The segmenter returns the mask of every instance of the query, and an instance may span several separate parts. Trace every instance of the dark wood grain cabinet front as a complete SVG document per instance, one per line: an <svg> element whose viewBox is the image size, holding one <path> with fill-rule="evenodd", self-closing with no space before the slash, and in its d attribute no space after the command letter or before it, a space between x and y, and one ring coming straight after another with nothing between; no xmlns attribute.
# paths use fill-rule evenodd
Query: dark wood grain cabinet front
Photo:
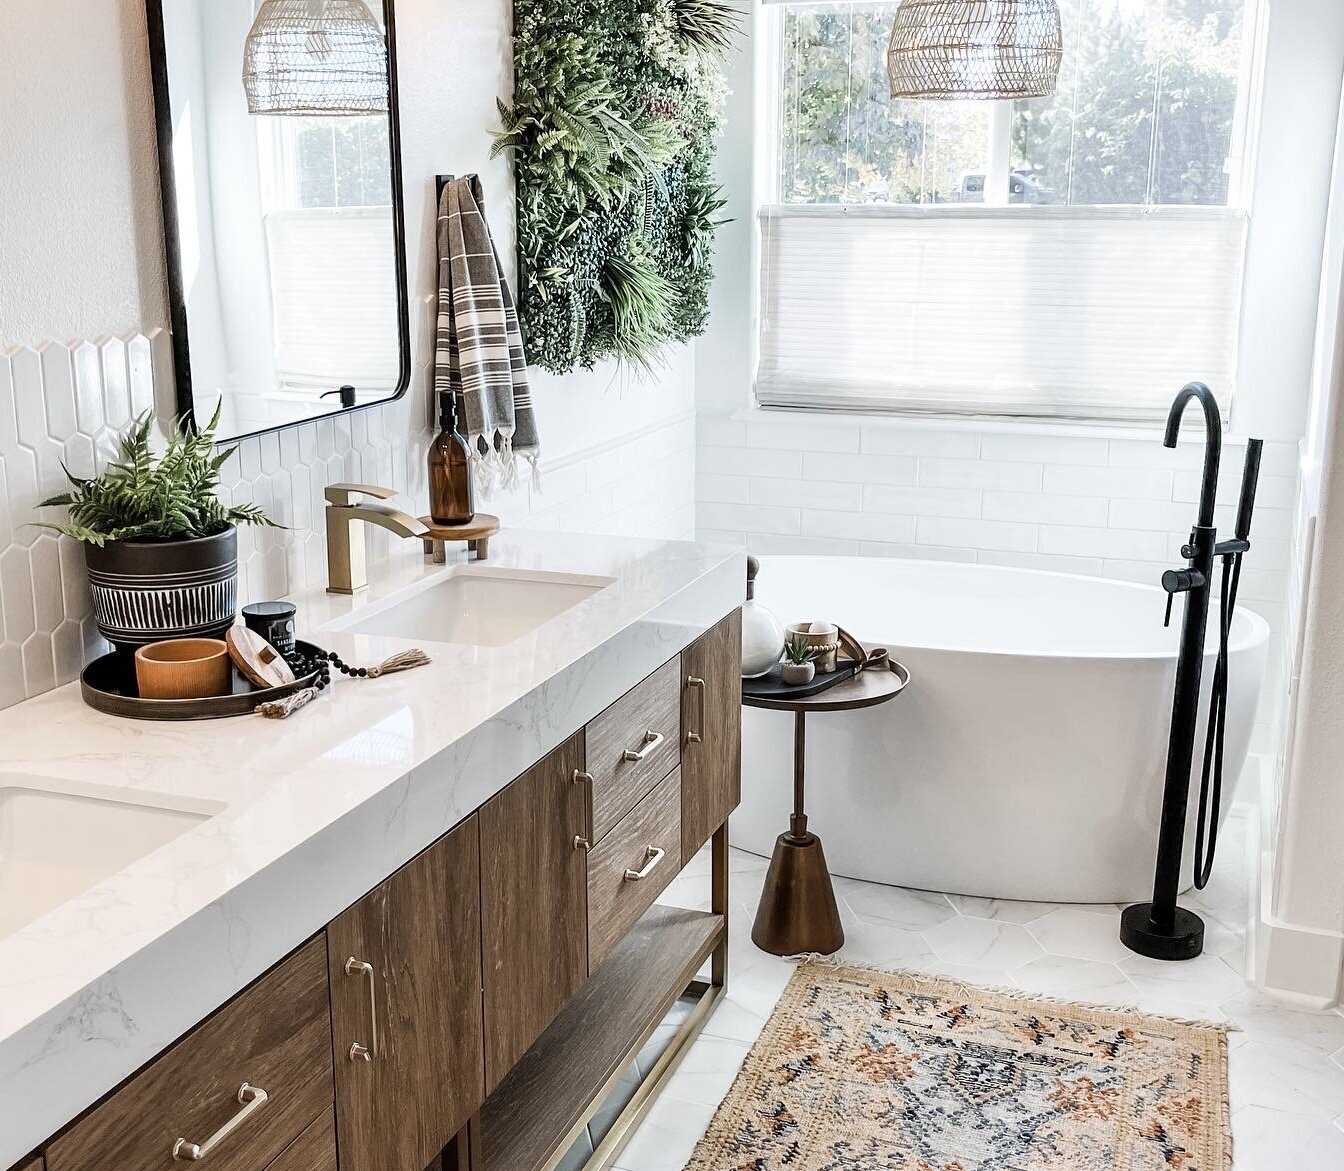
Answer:
<svg viewBox="0 0 1344 1171"><path fill-rule="evenodd" d="M586 834L586 784L581 779L583 733L579 733L508 786L480 810L486 1083L490 1092L579 989L587 975L586 880L585 855L575 842Z"/></svg>
<svg viewBox="0 0 1344 1171"><path fill-rule="evenodd" d="M587 725L585 735L586 770L591 776L591 840L595 846L680 763L679 665L675 657L625 694Z"/></svg>
<svg viewBox="0 0 1344 1171"><path fill-rule="evenodd" d="M336 1117L341 1171L424 1171L484 1100L479 838L478 819L474 814L331 923L327 930L336 1075Z"/></svg>
<svg viewBox="0 0 1344 1171"><path fill-rule="evenodd" d="M46 1148L46 1171L155 1171L205 1159L223 1171L260 1171L282 1153L332 1100L331 1041L325 941L320 935L288 958L140 1072Z"/></svg>
<svg viewBox="0 0 1344 1171"><path fill-rule="evenodd" d="M686 865L741 801L741 613L739 609L726 617L682 653L682 864Z"/></svg>
<svg viewBox="0 0 1344 1171"><path fill-rule="evenodd" d="M588 853L588 942L590 969L595 971L681 869L677 858L682 838L680 828L680 777L674 771Z"/></svg>
<svg viewBox="0 0 1344 1171"><path fill-rule="evenodd" d="M329 1108L305 1129L303 1133L268 1167L266 1171L338 1171L334 1112Z"/></svg>

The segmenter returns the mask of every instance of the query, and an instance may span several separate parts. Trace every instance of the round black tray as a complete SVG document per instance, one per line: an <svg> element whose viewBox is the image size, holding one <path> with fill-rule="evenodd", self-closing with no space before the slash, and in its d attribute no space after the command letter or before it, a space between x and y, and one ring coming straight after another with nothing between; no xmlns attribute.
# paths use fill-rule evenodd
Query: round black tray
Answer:
<svg viewBox="0 0 1344 1171"><path fill-rule="evenodd" d="M742 679L742 694L745 699L798 699L818 694L854 676L859 665L851 660L840 660L835 671L825 674L817 673L810 682L803 684L788 684L783 681L782 664L777 664L764 676Z"/></svg>
<svg viewBox="0 0 1344 1171"><path fill-rule="evenodd" d="M81 676L81 693L85 703L97 710L120 717L151 720L206 720L251 714L259 704L284 697L316 682L316 672L279 687L264 689L254 687L237 669L233 669L232 694L214 697L172 700L141 699L138 695L133 654L127 651L114 651L95 660L86 667ZM320 648L299 640L296 649L311 654L320 654Z"/></svg>

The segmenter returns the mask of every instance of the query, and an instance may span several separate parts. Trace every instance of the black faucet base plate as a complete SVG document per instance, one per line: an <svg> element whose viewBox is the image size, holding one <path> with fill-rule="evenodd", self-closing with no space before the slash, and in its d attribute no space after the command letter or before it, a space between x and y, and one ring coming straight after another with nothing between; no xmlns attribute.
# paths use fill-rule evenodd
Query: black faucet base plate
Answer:
<svg viewBox="0 0 1344 1171"><path fill-rule="evenodd" d="M1205 928L1204 922L1197 914L1181 907L1176 907L1173 928L1169 931L1159 931L1151 921L1152 903L1141 903L1129 906L1122 912L1120 935L1121 942L1132 951L1154 959L1175 961L1192 959L1202 954Z"/></svg>

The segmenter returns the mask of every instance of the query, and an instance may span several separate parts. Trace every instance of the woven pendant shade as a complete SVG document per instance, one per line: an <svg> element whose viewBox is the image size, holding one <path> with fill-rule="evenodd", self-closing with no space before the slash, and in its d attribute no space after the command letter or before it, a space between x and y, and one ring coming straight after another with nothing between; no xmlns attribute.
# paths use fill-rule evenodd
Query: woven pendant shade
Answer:
<svg viewBox="0 0 1344 1171"><path fill-rule="evenodd" d="M389 112L387 50L382 30L363 0L264 0L246 39L243 78L250 113L277 115L358 115Z"/></svg>
<svg viewBox="0 0 1344 1171"><path fill-rule="evenodd" d="M897 12L888 49L888 73L892 98L931 99L1012 99L1047 96L1055 92L1062 55L1062 30L1057 0L903 0Z"/></svg>

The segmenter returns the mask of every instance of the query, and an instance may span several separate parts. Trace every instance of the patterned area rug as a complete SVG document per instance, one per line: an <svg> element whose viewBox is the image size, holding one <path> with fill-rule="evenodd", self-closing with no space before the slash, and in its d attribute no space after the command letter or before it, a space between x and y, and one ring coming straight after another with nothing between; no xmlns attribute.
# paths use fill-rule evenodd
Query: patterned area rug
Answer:
<svg viewBox="0 0 1344 1171"><path fill-rule="evenodd" d="M1226 1032L1221 1028L998 992L937 978L812 963L801 964L686 1170L693 1171L1224 1171L1231 1166L1226 1077Z"/></svg>

